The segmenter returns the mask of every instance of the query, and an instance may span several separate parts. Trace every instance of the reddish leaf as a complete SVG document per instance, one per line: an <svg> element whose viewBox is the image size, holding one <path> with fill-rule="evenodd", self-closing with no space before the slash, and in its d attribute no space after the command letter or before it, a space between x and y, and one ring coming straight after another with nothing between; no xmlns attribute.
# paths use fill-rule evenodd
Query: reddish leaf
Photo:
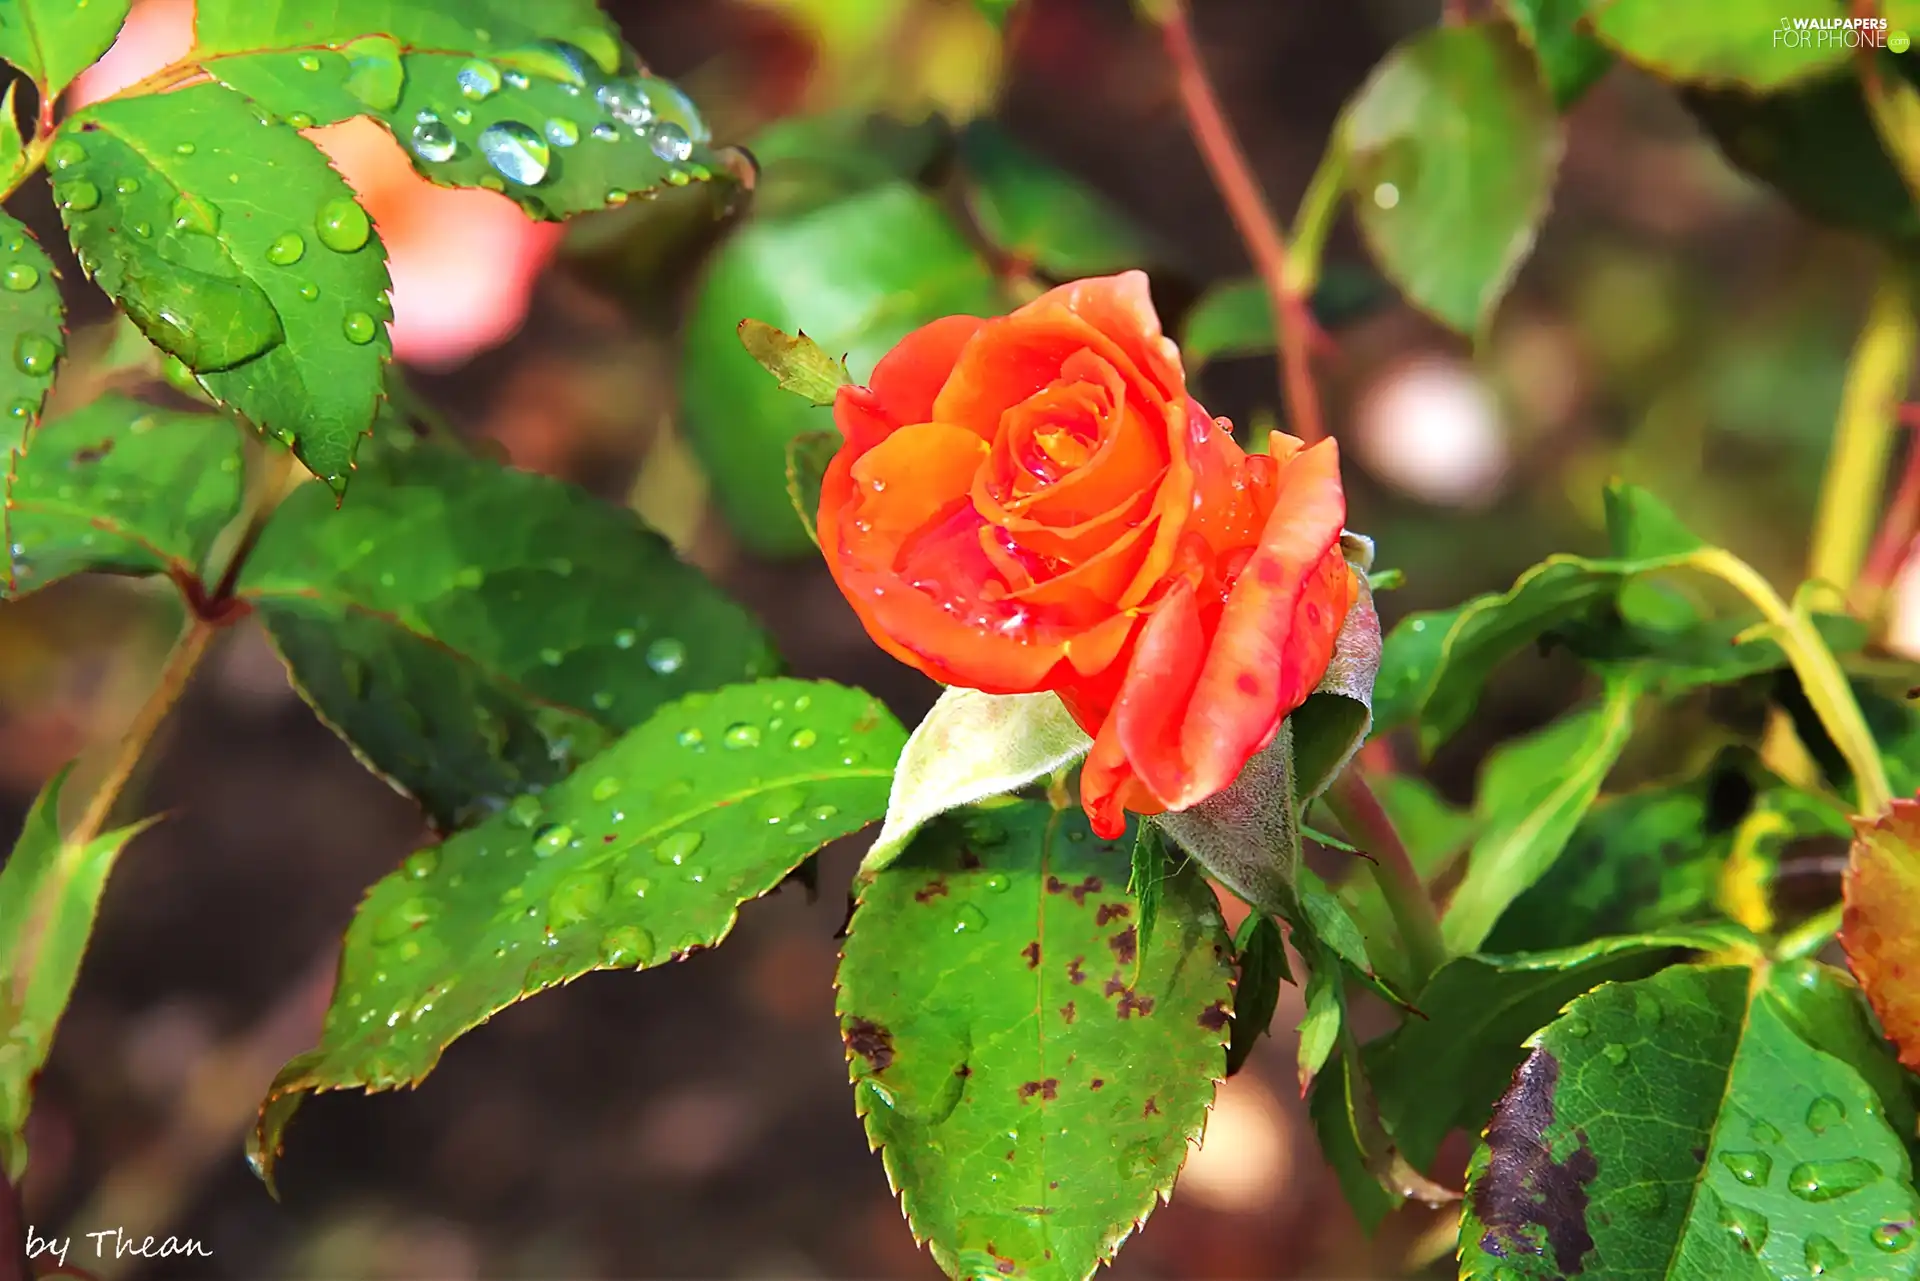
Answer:
<svg viewBox="0 0 1920 1281"><path fill-rule="evenodd" d="M1853 970L1906 1068L1920 1070L1920 978L1920 800L1897 800L1888 814L1876 821L1855 819L1856 834L1845 879L1845 912L1840 938Z"/></svg>

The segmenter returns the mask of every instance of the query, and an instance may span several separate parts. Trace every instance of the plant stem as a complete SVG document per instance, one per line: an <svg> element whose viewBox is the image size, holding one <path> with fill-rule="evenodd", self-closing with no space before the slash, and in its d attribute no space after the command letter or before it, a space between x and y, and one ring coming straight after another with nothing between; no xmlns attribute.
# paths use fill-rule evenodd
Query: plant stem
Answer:
<svg viewBox="0 0 1920 1281"><path fill-rule="evenodd" d="M1775 959L1783 961L1795 960L1818 952L1839 929L1844 918L1845 902L1836 902L1781 937L1774 950Z"/></svg>
<svg viewBox="0 0 1920 1281"><path fill-rule="evenodd" d="M1156 8L1165 47L1174 68L1180 97L1192 135L1266 289L1278 331L1282 372L1281 389L1294 433L1310 444L1326 435L1308 360L1313 323L1303 296L1289 284L1287 248L1277 222L1212 87L1195 45L1184 0L1168 0Z"/></svg>
<svg viewBox="0 0 1920 1281"><path fill-rule="evenodd" d="M1850 598L1852 609L1871 624L1879 618L1887 591L1905 563L1916 537L1920 535L1920 441L1910 440L1900 481L1883 517Z"/></svg>
<svg viewBox="0 0 1920 1281"><path fill-rule="evenodd" d="M1301 200L1292 230L1292 245L1286 259L1285 282L1291 297L1309 299L1319 283L1325 241L1336 215L1346 179L1346 151L1336 138L1322 157Z"/></svg>
<svg viewBox="0 0 1920 1281"><path fill-rule="evenodd" d="M1877 817L1891 804L1891 790L1881 757L1843 671L1806 613L1788 606L1762 575L1724 548L1706 547L1689 554L1684 563L1722 579L1746 597L1776 629L1778 642L1793 667L1815 713L1854 774L1857 802L1862 816Z"/></svg>
<svg viewBox="0 0 1920 1281"><path fill-rule="evenodd" d="M155 686L121 740L103 778L96 785L86 808L64 838L70 847L83 848L102 832L122 791L164 719L184 691L193 672L219 627L195 616L177 640L163 666Z"/></svg>
<svg viewBox="0 0 1920 1281"><path fill-rule="evenodd" d="M1810 576L1849 594L1860 574L1879 510L1900 402L1905 394L1916 341L1916 322L1905 278L1895 274L1884 279L1874 298L1848 367L1832 448L1822 486L1810 553Z"/></svg>
<svg viewBox="0 0 1920 1281"><path fill-rule="evenodd" d="M1349 767L1335 780L1322 799L1353 841L1372 856L1369 866L1397 928L1413 972L1416 993L1448 957L1433 902L1391 820L1358 769Z"/></svg>

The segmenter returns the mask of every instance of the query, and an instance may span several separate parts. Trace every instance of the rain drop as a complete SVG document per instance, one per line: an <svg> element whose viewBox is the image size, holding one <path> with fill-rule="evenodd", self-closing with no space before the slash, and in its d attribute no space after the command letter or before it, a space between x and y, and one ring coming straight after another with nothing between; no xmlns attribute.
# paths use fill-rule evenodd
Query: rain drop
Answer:
<svg viewBox="0 0 1920 1281"><path fill-rule="evenodd" d="M1778 1128L1765 1120L1756 1118L1749 1124L1749 1134L1757 1142L1768 1145L1779 1144L1785 1137Z"/></svg>
<svg viewBox="0 0 1920 1281"><path fill-rule="evenodd" d="M1869 1238L1874 1248L1889 1253L1901 1252L1911 1247L1916 1237L1915 1224L1911 1219L1881 1223L1871 1230Z"/></svg>
<svg viewBox="0 0 1920 1281"><path fill-rule="evenodd" d="M722 741L726 747L733 749L755 748L761 745L762 733L760 726L744 722L738 722L731 725L725 730Z"/></svg>
<svg viewBox="0 0 1920 1281"><path fill-rule="evenodd" d="M658 123L652 132L650 139L650 148L658 158L669 163L685 161L691 154L694 144L686 131L679 125L669 121Z"/></svg>
<svg viewBox="0 0 1920 1281"><path fill-rule="evenodd" d="M472 101L483 101L490 97L501 87L501 77L499 71L489 63L475 59L462 65L455 77L462 96Z"/></svg>
<svg viewBox="0 0 1920 1281"><path fill-rule="evenodd" d="M653 108L647 93L635 83L623 81L613 81L601 85L596 92L596 101L614 119L632 128L638 128L653 119Z"/></svg>
<svg viewBox="0 0 1920 1281"><path fill-rule="evenodd" d="M58 349L52 341L40 335L32 333L23 333L17 339L14 348L14 363L22 373L38 376L51 371L58 355Z"/></svg>
<svg viewBox="0 0 1920 1281"><path fill-rule="evenodd" d="M116 179L115 186L116 192L123 195L130 195L140 191L140 184L137 179L131 176L122 176Z"/></svg>
<svg viewBox="0 0 1920 1281"><path fill-rule="evenodd" d="M40 272L29 263L14 263L6 268L4 273L0 273L0 282L9 292L27 292L36 286L40 279Z"/></svg>
<svg viewBox="0 0 1920 1281"><path fill-rule="evenodd" d="M1882 1172L1878 1166L1864 1158L1851 1157L1825 1161L1803 1162L1793 1167L1788 1176L1788 1188L1800 1199L1815 1203L1837 1199L1855 1192L1880 1178Z"/></svg>
<svg viewBox="0 0 1920 1281"><path fill-rule="evenodd" d="M1591 1026L1586 1019L1577 1014L1566 1017L1561 1026L1565 1034L1576 1039L1585 1037L1591 1033Z"/></svg>
<svg viewBox="0 0 1920 1281"><path fill-rule="evenodd" d="M1610 1065L1617 1067L1623 1065L1629 1056L1629 1051L1625 1045L1618 1043L1610 1042L1603 1046L1602 1053Z"/></svg>
<svg viewBox="0 0 1920 1281"><path fill-rule="evenodd" d="M48 153L48 160L55 170L64 170L87 159L87 153L82 145L73 139L63 137L54 143Z"/></svg>
<svg viewBox="0 0 1920 1281"><path fill-rule="evenodd" d="M565 878L554 890L549 900L548 925L557 930L592 918L605 908L610 888L607 875L602 872L588 872Z"/></svg>
<svg viewBox="0 0 1920 1281"><path fill-rule="evenodd" d="M367 107L380 112L390 111L399 104L405 76L400 57L400 46L392 37L384 35L367 35L348 42L342 50L349 59L349 71L345 81L346 90Z"/></svg>
<svg viewBox="0 0 1920 1281"><path fill-rule="evenodd" d="M287 124L297 130L303 130L313 127L315 122L312 116L304 112L293 112L287 116Z"/></svg>
<svg viewBox="0 0 1920 1281"><path fill-rule="evenodd" d="M365 210L350 198L336 198L323 205L317 213L315 225L318 237L327 248L342 253L356 252L366 245L371 235L371 225Z"/></svg>
<svg viewBox="0 0 1920 1281"><path fill-rule="evenodd" d="M1010 880L1004 873L989 873L983 880L983 884L986 889L995 893L1003 893L1009 888Z"/></svg>
<svg viewBox="0 0 1920 1281"><path fill-rule="evenodd" d="M835 817L838 813L837 807L830 804L824 804L814 808L811 812L811 818L817 822L826 822Z"/></svg>
<svg viewBox="0 0 1920 1281"><path fill-rule="evenodd" d="M302 54L297 61L297 65L303 70L310 72L318 71L321 66L321 61L317 56L310 54Z"/></svg>
<svg viewBox="0 0 1920 1281"><path fill-rule="evenodd" d="M1742 1246L1756 1255L1763 1250L1769 1235L1769 1224L1764 1216L1756 1212L1722 1202L1721 1213L1721 1222Z"/></svg>
<svg viewBox="0 0 1920 1281"><path fill-rule="evenodd" d="M631 649L637 641L637 633L632 629L622 629L615 634L614 640L616 647L624 650Z"/></svg>
<svg viewBox="0 0 1920 1281"><path fill-rule="evenodd" d="M803 750L814 745L817 740L817 734L813 729L803 728L794 733L789 740L789 747L798 750Z"/></svg>
<svg viewBox="0 0 1920 1281"><path fill-rule="evenodd" d="M516 71L508 71L503 76L503 83L509 88L517 90L526 90L530 84L529 78L523 73Z"/></svg>
<svg viewBox="0 0 1920 1281"><path fill-rule="evenodd" d="M600 779L593 787L590 794L595 801L607 801L619 793L623 785L621 780L610 776Z"/></svg>
<svg viewBox="0 0 1920 1281"><path fill-rule="evenodd" d="M380 919L374 930L375 941L381 943L392 942L411 932L428 921L432 914L431 904L421 897L410 897L399 904L391 911Z"/></svg>
<svg viewBox="0 0 1920 1281"><path fill-rule="evenodd" d="M646 663L656 674L670 675L679 671L684 665L687 654L685 645L677 639L668 637L655 640L648 647L645 656Z"/></svg>
<svg viewBox="0 0 1920 1281"><path fill-rule="evenodd" d="M479 148L493 169L508 179L520 185L531 186L540 183L547 176L551 153L545 140L529 126L516 121L505 121L488 126L480 135L478 141Z"/></svg>
<svg viewBox="0 0 1920 1281"><path fill-rule="evenodd" d="M351 312L343 320L343 333L348 340L357 345L364 345L372 341L378 332L378 326L371 316L363 312Z"/></svg>
<svg viewBox="0 0 1920 1281"><path fill-rule="evenodd" d="M620 136L619 130L612 125L603 122L595 125L590 133L593 138L600 141L611 142L618 140Z"/></svg>
<svg viewBox="0 0 1920 1281"><path fill-rule="evenodd" d="M759 818L769 825L777 825L793 817L805 802L805 794L796 788L787 787L773 790L764 797L757 811Z"/></svg>
<svg viewBox="0 0 1920 1281"><path fill-rule="evenodd" d="M670 835L660 842L654 853L655 860L664 865L680 866L699 849L703 841L703 834L697 831L685 830Z"/></svg>
<svg viewBox="0 0 1920 1281"><path fill-rule="evenodd" d="M438 867L439 857L437 851L431 847L417 851L409 856L404 865L407 875L413 879L419 880L429 878Z"/></svg>
<svg viewBox="0 0 1920 1281"><path fill-rule="evenodd" d="M98 188L91 182L84 180L77 180L60 187L59 193L61 208L78 212L84 212L94 208L99 204L100 194Z"/></svg>
<svg viewBox="0 0 1920 1281"><path fill-rule="evenodd" d="M1724 1152L1719 1155L1720 1163L1741 1183L1750 1187L1760 1187L1765 1185L1770 1176L1773 1159L1765 1152Z"/></svg>
<svg viewBox="0 0 1920 1281"><path fill-rule="evenodd" d="M704 734L698 727L688 727L681 730L676 736L676 741L680 746L690 748L699 748L704 742Z"/></svg>
<svg viewBox="0 0 1920 1281"><path fill-rule="evenodd" d="M471 111L464 107L458 107L451 112L451 117L455 124L463 126L471 124L473 117Z"/></svg>
<svg viewBox="0 0 1920 1281"><path fill-rule="evenodd" d="M1823 1276L1846 1267L1849 1261L1848 1257L1837 1244L1825 1237L1817 1234L1807 1237L1804 1250L1806 1264L1811 1276Z"/></svg>
<svg viewBox="0 0 1920 1281"><path fill-rule="evenodd" d="M450 128L436 120L417 124L411 132L411 148L418 156L431 163L444 163L455 158L459 145Z"/></svg>
<svg viewBox="0 0 1920 1281"><path fill-rule="evenodd" d="M645 930L636 926L623 926L608 932L601 941L600 956L602 964L610 968L640 967L652 958L655 944L652 936Z"/></svg>
<svg viewBox="0 0 1920 1281"><path fill-rule="evenodd" d="M1822 1095L1815 1099L1809 1106L1805 1121L1808 1128L1817 1134L1823 1133L1829 1128L1845 1119L1846 1111L1844 1103L1830 1095Z"/></svg>
<svg viewBox="0 0 1920 1281"><path fill-rule="evenodd" d="M547 857L564 849L574 840L574 831L565 824L543 826L534 833L533 848L536 856Z"/></svg>
<svg viewBox="0 0 1920 1281"><path fill-rule="evenodd" d="M544 129L546 138L553 146L563 148L575 146L580 140L580 128L573 122L560 117L547 120Z"/></svg>
<svg viewBox="0 0 1920 1281"><path fill-rule="evenodd" d="M988 922L985 914L974 904L963 904L955 915L953 930L956 934L983 930Z"/></svg>
<svg viewBox="0 0 1920 1281"><path fill-rule="evenodd" d="M215 207L202 200L183 194L174 201L171 207L171 225L176 230L196 233L211 236L218 232L220 224L219 212Z"/></svg>
<svg viewBox="0 0 1920 1281"><path fill-rule="evenodd" d="M307 301L315 301L319 296L318 287L310 282L303 282L299 287L298 292L301 298Z"/></svg>
<svg viewBox="0 0 1920 1281"><path fill-rule="evenodd" d="M305 255L305 239L297 232L289 231L276 238L271 244L267 252L268 260L275 265L286 266L296 263Z"/></svg>

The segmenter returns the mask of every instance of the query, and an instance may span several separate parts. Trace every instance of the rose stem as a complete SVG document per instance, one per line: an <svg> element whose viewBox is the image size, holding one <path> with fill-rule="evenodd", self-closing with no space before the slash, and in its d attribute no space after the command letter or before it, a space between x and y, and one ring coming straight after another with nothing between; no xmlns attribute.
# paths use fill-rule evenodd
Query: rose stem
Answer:
<svg viewBox="0 0 1920 1281"><path fill-rule="evenodd" d="M1852 603L1857 613L1870 621L1880 614L1883 596L1909 557L1916 536L1920 536L1920 442L1912 439L1911 429L1920 424L1920 406L1906 405L1900 410L1900 422L1910 429L1907 453L1901 479L1886 511L1854 590Z"/></svg>
<svg viewBox="0 0 1920 1281"><path fill-rule="evenodd" d="M1222 110L1196 48L1184 0L1164 0L1152 6L1173 68L1189 129L1264 284L1278 329L1282 373L1281 390L1295 435L1310 444L1326 435L1309 362L1309 346L1315 327L1304 297L1288 280L1286 243L1271 209Z"/></svg>
<svg viewBox="0 0 1920 1281"><path fill-rule="evenodd" d="M1439 921L1431 899L1399 835L1358 768L1349 765L1321 798L1352 840L1371 856L1368 866L1389 908L1414 973L1414 989L1417 993L1448 957Z"/></svg>

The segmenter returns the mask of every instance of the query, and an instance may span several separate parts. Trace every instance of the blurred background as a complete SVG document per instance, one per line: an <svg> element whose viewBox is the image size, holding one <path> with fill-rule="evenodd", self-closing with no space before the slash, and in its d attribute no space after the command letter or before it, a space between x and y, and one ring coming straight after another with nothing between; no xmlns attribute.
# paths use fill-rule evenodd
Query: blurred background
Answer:
<svg viewBox="0 0 1920 1281"><path fill-rule="evenodd" d="M33 1115L27 1216L41 1233L111 1226L198 1238L213 1257L118 1269L126 1278L235 1278L929 1277L852 1110L830 987L855 848L828 852L817 902L792 887L748 909L726 947L646 975L600 973L511 1009L458 1043L419 1091L315 1099L291 1129L277 1205L245 1168L240 1137L272 1072L315 1037L335 944L363 890L423 838L416 809L362 769L294 694L262 634L240 627L204 668L143 776L137 803L170 816L121 862ZM1002 34L971 0L604 0L642 56L701 103L720 142L748 144L763 165L756 197L725 217L697 187L555 228L530 223L500 196L428 187L372 125L322 131L322 143L365 198L393 255L397 349L418 397L475 446L634 508L765 620L795 671L869 687L911 724L935 691L867 641L785 507L782 447L790 435L831 425L755 370L732 336L742 315L809 331L863 374L900 333L931 314L1002 309L1060 276L1134 260L1147 267L1171 331L1208 288L1246 277L1249 264L1186 132L1159 39L1119 0L1027 0ZM1796 581L1847 354L1876 271L1865 243L1814 226L1732 170L1668 91L1617 68L1573 110L1554 210L1535 252L1478 351L1412 312L1371 275L1350 224L1331 239L1323 388L1347 460L1351 518L1407 583L1381 600L1385 620L1497 587L1547 552L1599 548L1600 484L1617 474L1647 486L1784 584ZM1287 988L1271 1038L1222 1093L1203 1152L1113 1271L1125 1278L1386 1277L1451 1251L1450 1224L1417 1207L1364 1237L1319 1158L1293 1080L1298 990ZM16 827L39 784L86 745L115 736L141 698L178 619L166 585L83 579L0 609L0 812ZM1201 52L1275 208L1291 215L1342 104L1394 40L1437 20L1435 3L1192 0ZM1489 744L1546 721L1580 694L1572 668L1544 658L1512 664L1429 774L1459 800ZM1053 167L1087 189L1052 248L1021 252L1022 209L968 184L1000 165ZM80 90L97 96L178 54L187 45L191 0L142 0L120 46ZM1194 376L1208 409L1243 425L1281 421L1272 359L1219 355ZM81 372L111 311L66 261ZM43 184L12 202L57 255L65 245Z"/></svg>

